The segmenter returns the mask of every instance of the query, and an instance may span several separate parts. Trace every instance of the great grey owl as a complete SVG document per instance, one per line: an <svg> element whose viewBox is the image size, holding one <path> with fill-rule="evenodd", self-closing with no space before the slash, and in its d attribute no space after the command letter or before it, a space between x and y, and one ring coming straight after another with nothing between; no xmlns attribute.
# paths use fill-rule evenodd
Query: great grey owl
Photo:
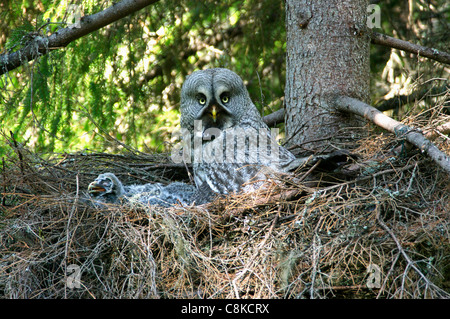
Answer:
<svg viewBox="0 0 450 319"><path fill-rule="evenodd" d="M140 203L146 205L157 205L165 207L171 206L175 204L190 205L192 196L196 190L195 186L179 182L175 182L168 185L164 185L160 183L150 183L142 185L130 185L124 186L120 180L112 173L102 173L94 181L89 184L88 191L91 196L103 203L112 203L116 204L125 202L132 203Z"/></svg>
<svg viewBox="0 0 450 319"><path fill-rule="evenodd" d="M185 148L189 150L183 157L184 161L193 161L194 180L198 190L192 199L198 204L209 201L216 194L228 194L252 190L261 186L261 180L267 179L272 172L286 172L290 163L295 160L295 156L287 150L277 144L252 101L242 79L235 73L225 68L218 68L197 71L188 76L182 87L180 112L181 116L180 121Z"/></svg>
<svg viewBox="0 0 450 319"><path fill-rule="evenodd" d="M142 203L168 206L178 203L189 205L193 203L199 205L211 201L215 196L251 191L258 188L274 173L286 173L296 162L295 156L277 143L252 101L242 79L235 73L227 69L218 68L197 71L188 76L182 87L181 98L180 117L181 134L184 140L182 155L178 147L173 153L172 159L193 163L194 179L196 187L178 182L167 185L155 184L124 186L113 173L101 174L89 187L90 194L107 202L118 202L123 199Z"/></svg>

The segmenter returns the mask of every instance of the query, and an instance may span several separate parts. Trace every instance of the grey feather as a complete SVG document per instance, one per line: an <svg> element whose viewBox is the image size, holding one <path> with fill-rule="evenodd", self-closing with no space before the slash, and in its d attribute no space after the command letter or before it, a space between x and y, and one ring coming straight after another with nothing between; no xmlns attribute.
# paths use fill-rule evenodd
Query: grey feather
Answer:
<svg viewBox="0 0 450 319"><path fill-rule="evenodd" d="M191 198L196 190L195 186L179 182L172 183L166 186L160 183L149 183L142 185L130 185L124 186L120 180L112 173L105 173L100 175L89 185L88 190L92 197L102 203L111 203L116 204L125 203L137 203L147 205L157 205L167 207L171 206L175 204L188 205L192 202Z"/></svg>

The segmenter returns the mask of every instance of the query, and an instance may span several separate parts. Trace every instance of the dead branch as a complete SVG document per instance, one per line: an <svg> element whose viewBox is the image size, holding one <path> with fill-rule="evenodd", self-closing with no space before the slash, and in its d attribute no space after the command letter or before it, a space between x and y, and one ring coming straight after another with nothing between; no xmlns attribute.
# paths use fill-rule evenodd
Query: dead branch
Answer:
<svg viewBox="0 0 450 319"><path fill-rule="evenodd" d="M426 138L422 132L418 130L403 124L389 117L373 107L363 102L353 98L342 96L335 98L334 103L336 108L341 111L348 112L359 115L371 121L375 124L395 134L404 138L410 143L429 155L438 165L450 174L450 157L441 151L431 142Z"/></svg>
<svg viewBox="0 0 450 319"><path fill-rule="evenodd" d="M49 36L36 36L21 49L11 53L10 52L0 55L0 75L10 71L25 63L33 60L37 57L47 54L50 51L64 47L75 40L114 22L143 8L158 1L159 0L123 0L108 8L92 15L81 17L80 23L80 27L66 28L57 31Z"/></svg>
<svg viewBox="0 0 450 319"><path fill-rule="evenodd" d="M285 112L284 108L282 108L274 112L263 117L263 121L270 127L271 126L273 126L279 123L284 123L284 118Z"/></svg>
<svg viewBox="0 0 450 319"><path fill-rule="evenodd" d="M450 122L447 122L433 129L431 129L425 132L425 136L429 139L432 140L438 137L439 135L444 134L450 134Z"/></svg>
<svg viewBox="0 0 450 319"><path fill-rule="evenodd" d="M436 49L422 46L398 39L382 34L373 31L371 38L372 43L381 45L393 48L412 53L418 55L423 56L436 61L448 64L450 64L450 54L446 52L440 51Z"/></svg>

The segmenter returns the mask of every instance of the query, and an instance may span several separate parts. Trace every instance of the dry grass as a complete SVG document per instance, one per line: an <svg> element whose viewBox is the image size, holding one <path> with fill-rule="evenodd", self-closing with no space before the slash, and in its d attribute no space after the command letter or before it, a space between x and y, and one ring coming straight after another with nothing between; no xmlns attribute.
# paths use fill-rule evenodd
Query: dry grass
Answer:
<svg viewBox="0 0 450 319"><path fill-rule="evenodd" d="M406 157L391 157L388 152L395 144L390 136L372 134L353 152L360 157L347 167L363 167L355 176L345 178L329 172L320 172L320 167L305 167L296 172L295 178L284 177L282 183L273 183L257 194L238 195L219 199L204 207L176 207L172 208L117 206L94 207L85 192L88 184L96 175L107 170L112 171L128 182L166 181L176 179L190 180L184 167L168 164L163 156L146 156L139 154L110 155L93 153L56 155L45 161L17 145L11 138L3 137L11 146L11 156L4 158L0 178L1 205L0 226L0 294L6 298L343 298L448 298L450 294L450 188L449 177L421 154L412 152ZM443 138L438 145L448 152L449 142ZM70 288L78 273L80 288ZM318 186L311 182L319 179L324 181Z"/></svg>

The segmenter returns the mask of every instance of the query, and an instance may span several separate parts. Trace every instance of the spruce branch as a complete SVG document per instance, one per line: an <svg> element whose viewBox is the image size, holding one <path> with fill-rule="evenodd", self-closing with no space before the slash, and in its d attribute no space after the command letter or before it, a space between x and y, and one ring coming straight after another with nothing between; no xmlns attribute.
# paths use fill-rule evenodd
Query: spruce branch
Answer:
<svg viewBox="0 0 450 319"><path fill-rule="evenodd" d="M122 0L104 10L88 16L81 17L79 27L68 27L57 31L49 36L36 35L20 49L14 52L8 52L0 55L0 75L8 72L38 57L46 54L50 51L65 47L72 42L84 36L146 7L158 1L159 0Z"/></svg>
<svg viewBox="0 0 450 319"><path fill-rule="evenodd" d="M373 32L371 38L371 43L381 45L393 48L412 53L418 55L423 56L436 61L447 64L450 64L450 54L446 52L440 51L436 49L414 44L410 42L399 39L394 38L377 32Z"/></svg>

